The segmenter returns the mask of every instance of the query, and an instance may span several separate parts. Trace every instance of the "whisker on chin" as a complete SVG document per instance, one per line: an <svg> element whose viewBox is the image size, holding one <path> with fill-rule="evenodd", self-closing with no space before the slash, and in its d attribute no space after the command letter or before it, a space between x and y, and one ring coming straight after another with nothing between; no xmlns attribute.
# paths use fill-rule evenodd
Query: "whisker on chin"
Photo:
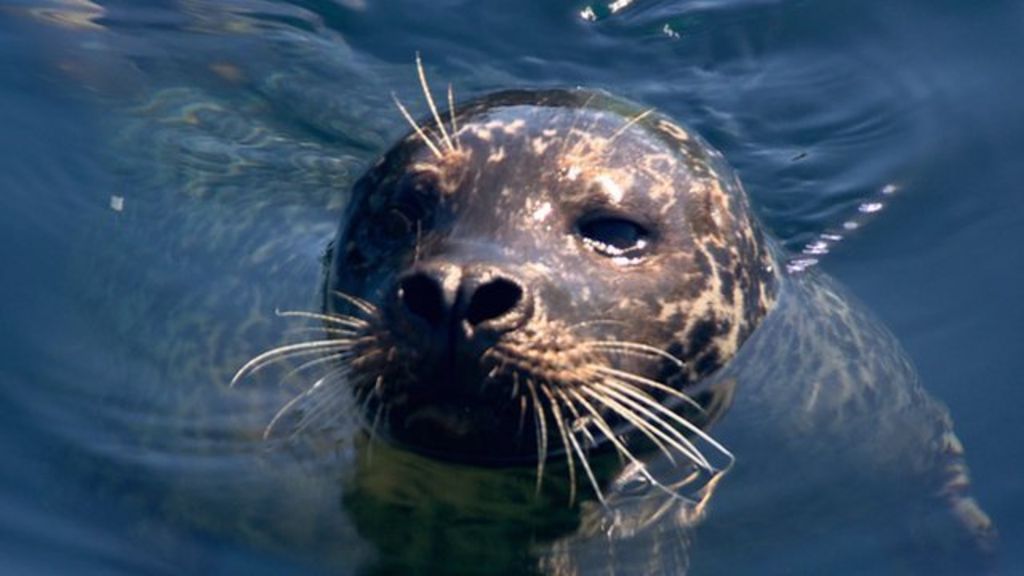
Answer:
<svg viewBox="0 0 1024 576"><path fill-rule="evenodd" d="M568 444L565 451L568 459L573 451L576 453L587 477L592 487L599 502L606 507L607 504L605 498L587 457L586 452L583 450L575 436L570 430L563 433L563 442L567 439L571 447L570 451ZM561 428L565 430L565 424L558 406L559 402L547 389L546 385L541 387L550 400L553 412ZM570 503L574 502L575 490L575 480L572 478L570 489Z"/></svg>
<svg viewBox="0 0 1024 576"><path fill-rule="evenodd" d="M635 414L641 415L644 419L645 424L649 423L653 426L649 428L661 438L675 447L683 453L692 461L706 469L710 469L711 465L691 440L660 416L650 410L641 403L622 392L623 387L597 383L596 387L606 394L612 397L615 401ZM661 430L657 429L652 425L661 425Z"/></svg>
<svg viewBox="0 0 1024 576"><path fill-rule="evenodd" d="M531 380L527 380L526 385L532 401L538 456L537 470L536 493L539 494L541 489L544 472L544 468L547 457L548 438L546 424L546 415L542 405L537 394L536 388ZM518 374L513 378L518 379Z"/></svg>
<svg viewBox="0 0 1024 576"><path fill-rule="evenodd" d="M268 440L274 431L281 418L291 411L300 401L309 395L310 390L306 390L297 394L278 410L264 429L262 436L263 441Z"/></svg>
<svg viewBox="0 0 1024 576"><path fill-rule="evenodd" d="M595 425L613 445L620 454L635 465L641 474L646 478L654 485L663 489L668 490L648 472L646 465L639 461L635 456L616 435L607 422L597 409L576 391L571 389L567 392L587 411L593 416Z"/></svg>
<svg viewBox="0 0 1024 576"><path fill-rule="evenodd" d="M616 380L631 382L659 390L682 400L703 413L705 408L684 393L662 383L626 371L596 364L593 368L597 371Z"/></svg>
<svg viewBox="0 0 1024 576"><path fill-rule="evenodd" d="M673 448L685 454L689 460L696 461L697 457L689 453L688 449L652 426L640 415L635 414L633 410L629 409L606 394L589 388L581 388L582 392L610 410L614 414L618 415L631 424L648 439L657 446L660 451L672 462L676 461L669 447Z"/></svg>
<svg viewBox="0 0 1024 576"><path fill-rule="evenodd" d="M581 347L603 350L621 353L634 353L646 357L658 357L669 361L682 370L687 364L676 356L658 348L640 343L628 341L607 341L590 341L580 343Z"/></svg>
<svg viewBox="0 0 1024 576"><path fill-rule="evenodd" d="M606 385L614 385L618 389L634 398L638 401L649 406L680 425L693 434L713 447L729 460L729 467L733 463L734 457L731 452L696 425L667 408L646 394L621 381L617 383L605 381Z"/></svg>
<svg viewBox="0 0 1024 576"><path fill-rule="evenodd" d="M614 403L621 405L624 409L639 415L645 419L643 425L655 424L660 425L661 429L650 426L649 431L665 441L684 454L690 460L701 468L710 472L716 470L691 440L681 433L665 419L648 409L644 405L650 406L664 414L687 429L692 430L697 428L691 424L641 393L634 390L628 395L619 392L625 389L620 385L615 388L599 384L595 387L614 399ZM702 431L697 430L696 435L710 443L730 460L731 465L732 455ZM619 414L625 414L620 409Z"/></svg>
<svg viewBox="0 0 1024 576"><path fill-rule="evenodd" d="M517 432L517 436L521 437L525 427L525 418L527 406L527 398L524 396L519 396L519 420Z"/></svg>
<svg viewBox="0 0 1024 576"><path fill-rule="evenodd" d="M380 397L381 389L383 382L383 375L378 375L372 387L366 389L362 399L356 398L361 407L361 414L366 414L371 400Z"/></svg>
<svg viewBox="0 0 1024 576"><path fill-rule="evenodd" d="M589 447L595 447L597 443L594 437L588 428L586 422L586 418L577 410L575 405L562 390L560 386L553 384L549 382L549 389L561 399L563 404L573 417L573 422L569 429L575 432L578 425L578 431L584 435Z"/></svg>
<svg viewBox="0 0 1024 576"><path fill-rule="evenodd" d="M557 401L553 396L547 386L542 383L537 386L543 394L548 398L553 416L563 443L570 479L570 487L569 502L570 506L575 502L576 492L576 481L572 445L575 445L575 439L571 438L571 431L568 430ZM579 453L582 465L587 467L583 454Z"/></svg>

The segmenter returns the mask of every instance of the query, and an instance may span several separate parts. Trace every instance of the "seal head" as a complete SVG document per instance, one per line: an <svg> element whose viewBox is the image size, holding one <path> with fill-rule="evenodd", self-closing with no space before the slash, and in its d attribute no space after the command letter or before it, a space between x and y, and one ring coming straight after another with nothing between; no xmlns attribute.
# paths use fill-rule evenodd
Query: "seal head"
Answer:
<svg viewBox="0 0 1024 576"><path fill-rule="evenodd" d="M701 381L728 361L770 310L776 293L776 266L733 172L704 140L664 116L599 92L579 90L505 91L474 100L423 123L391 149L356 184L331 254L324 292L325 316L350 320L336 337L352 342L343 359L346 378L375 433L412 450L435 457L477 464L503 465L537 461L550 451L581 452L577 435L599 445L632 429L657 443L670 434L654 424L662 406L681 413Z"/></svg>

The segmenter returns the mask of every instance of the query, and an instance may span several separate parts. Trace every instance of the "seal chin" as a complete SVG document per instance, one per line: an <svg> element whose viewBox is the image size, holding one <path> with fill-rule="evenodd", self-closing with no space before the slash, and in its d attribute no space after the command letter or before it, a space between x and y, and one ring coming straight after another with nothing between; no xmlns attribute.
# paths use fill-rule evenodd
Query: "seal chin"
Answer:
<svg viewBox="0 0 1024 576"><path fill-rule="evenodd" d="M500 466L536 463L537 457L534 440L525 436L526 428L518 428L518 414L512 421L502 408L488 404L479 398L443 397L432 396L416 400L408 399L404 402L396 400L388 400L389 414L379 433L389 442L434 458L469 464Z"/></svg>
<svg viewBox="0 0 1024 576"><path fill-rule="evenodd" d="M473 447L476 434L475 423L471 413L473 406L467 403L459 404L426 403L411 410L404 417L401 423L394 423L390 426L388 435L391 442L400 444L415 451L432 455L447 454L449 458L463 459L478 451Z"/></svg>

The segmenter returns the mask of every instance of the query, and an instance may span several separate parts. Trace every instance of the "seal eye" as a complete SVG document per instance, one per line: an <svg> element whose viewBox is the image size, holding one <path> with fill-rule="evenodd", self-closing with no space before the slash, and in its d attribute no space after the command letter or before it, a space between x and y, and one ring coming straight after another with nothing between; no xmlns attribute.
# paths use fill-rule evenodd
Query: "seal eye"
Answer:
<svg viewBox="0 0 1024 576"><path fill-rule="evenodd" d="M643 226L638 223L619 216L599 216L585 219L578 226L578 232L589 247L601 254L610 257L634 260L642 256L644 250L649 246L650 232Z"/></svg>

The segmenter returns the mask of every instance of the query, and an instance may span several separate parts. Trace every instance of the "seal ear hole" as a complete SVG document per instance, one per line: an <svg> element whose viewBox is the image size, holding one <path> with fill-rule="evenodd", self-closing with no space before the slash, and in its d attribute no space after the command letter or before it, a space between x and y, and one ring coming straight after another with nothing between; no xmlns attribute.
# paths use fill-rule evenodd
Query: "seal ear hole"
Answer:
<svg viewBox="0 0 1024 576"><path fill-rule="evenodd" d="M498 278L479 287L471 297L466 313L466 320L472 325L477 325L486 321L499 318L515 309L523 298L522 288L515 283L509 280Z"/></svg>
<svg viewBox="0 0 1024 576"><path fill-rule="evenodd" d="M618 216L601 215L583 219L577 226L577 232L586 244L596 251L606 256L634 258L641 256L643 251L649 246L651 235L650 231L644 226L632 220Z"/></svg>

